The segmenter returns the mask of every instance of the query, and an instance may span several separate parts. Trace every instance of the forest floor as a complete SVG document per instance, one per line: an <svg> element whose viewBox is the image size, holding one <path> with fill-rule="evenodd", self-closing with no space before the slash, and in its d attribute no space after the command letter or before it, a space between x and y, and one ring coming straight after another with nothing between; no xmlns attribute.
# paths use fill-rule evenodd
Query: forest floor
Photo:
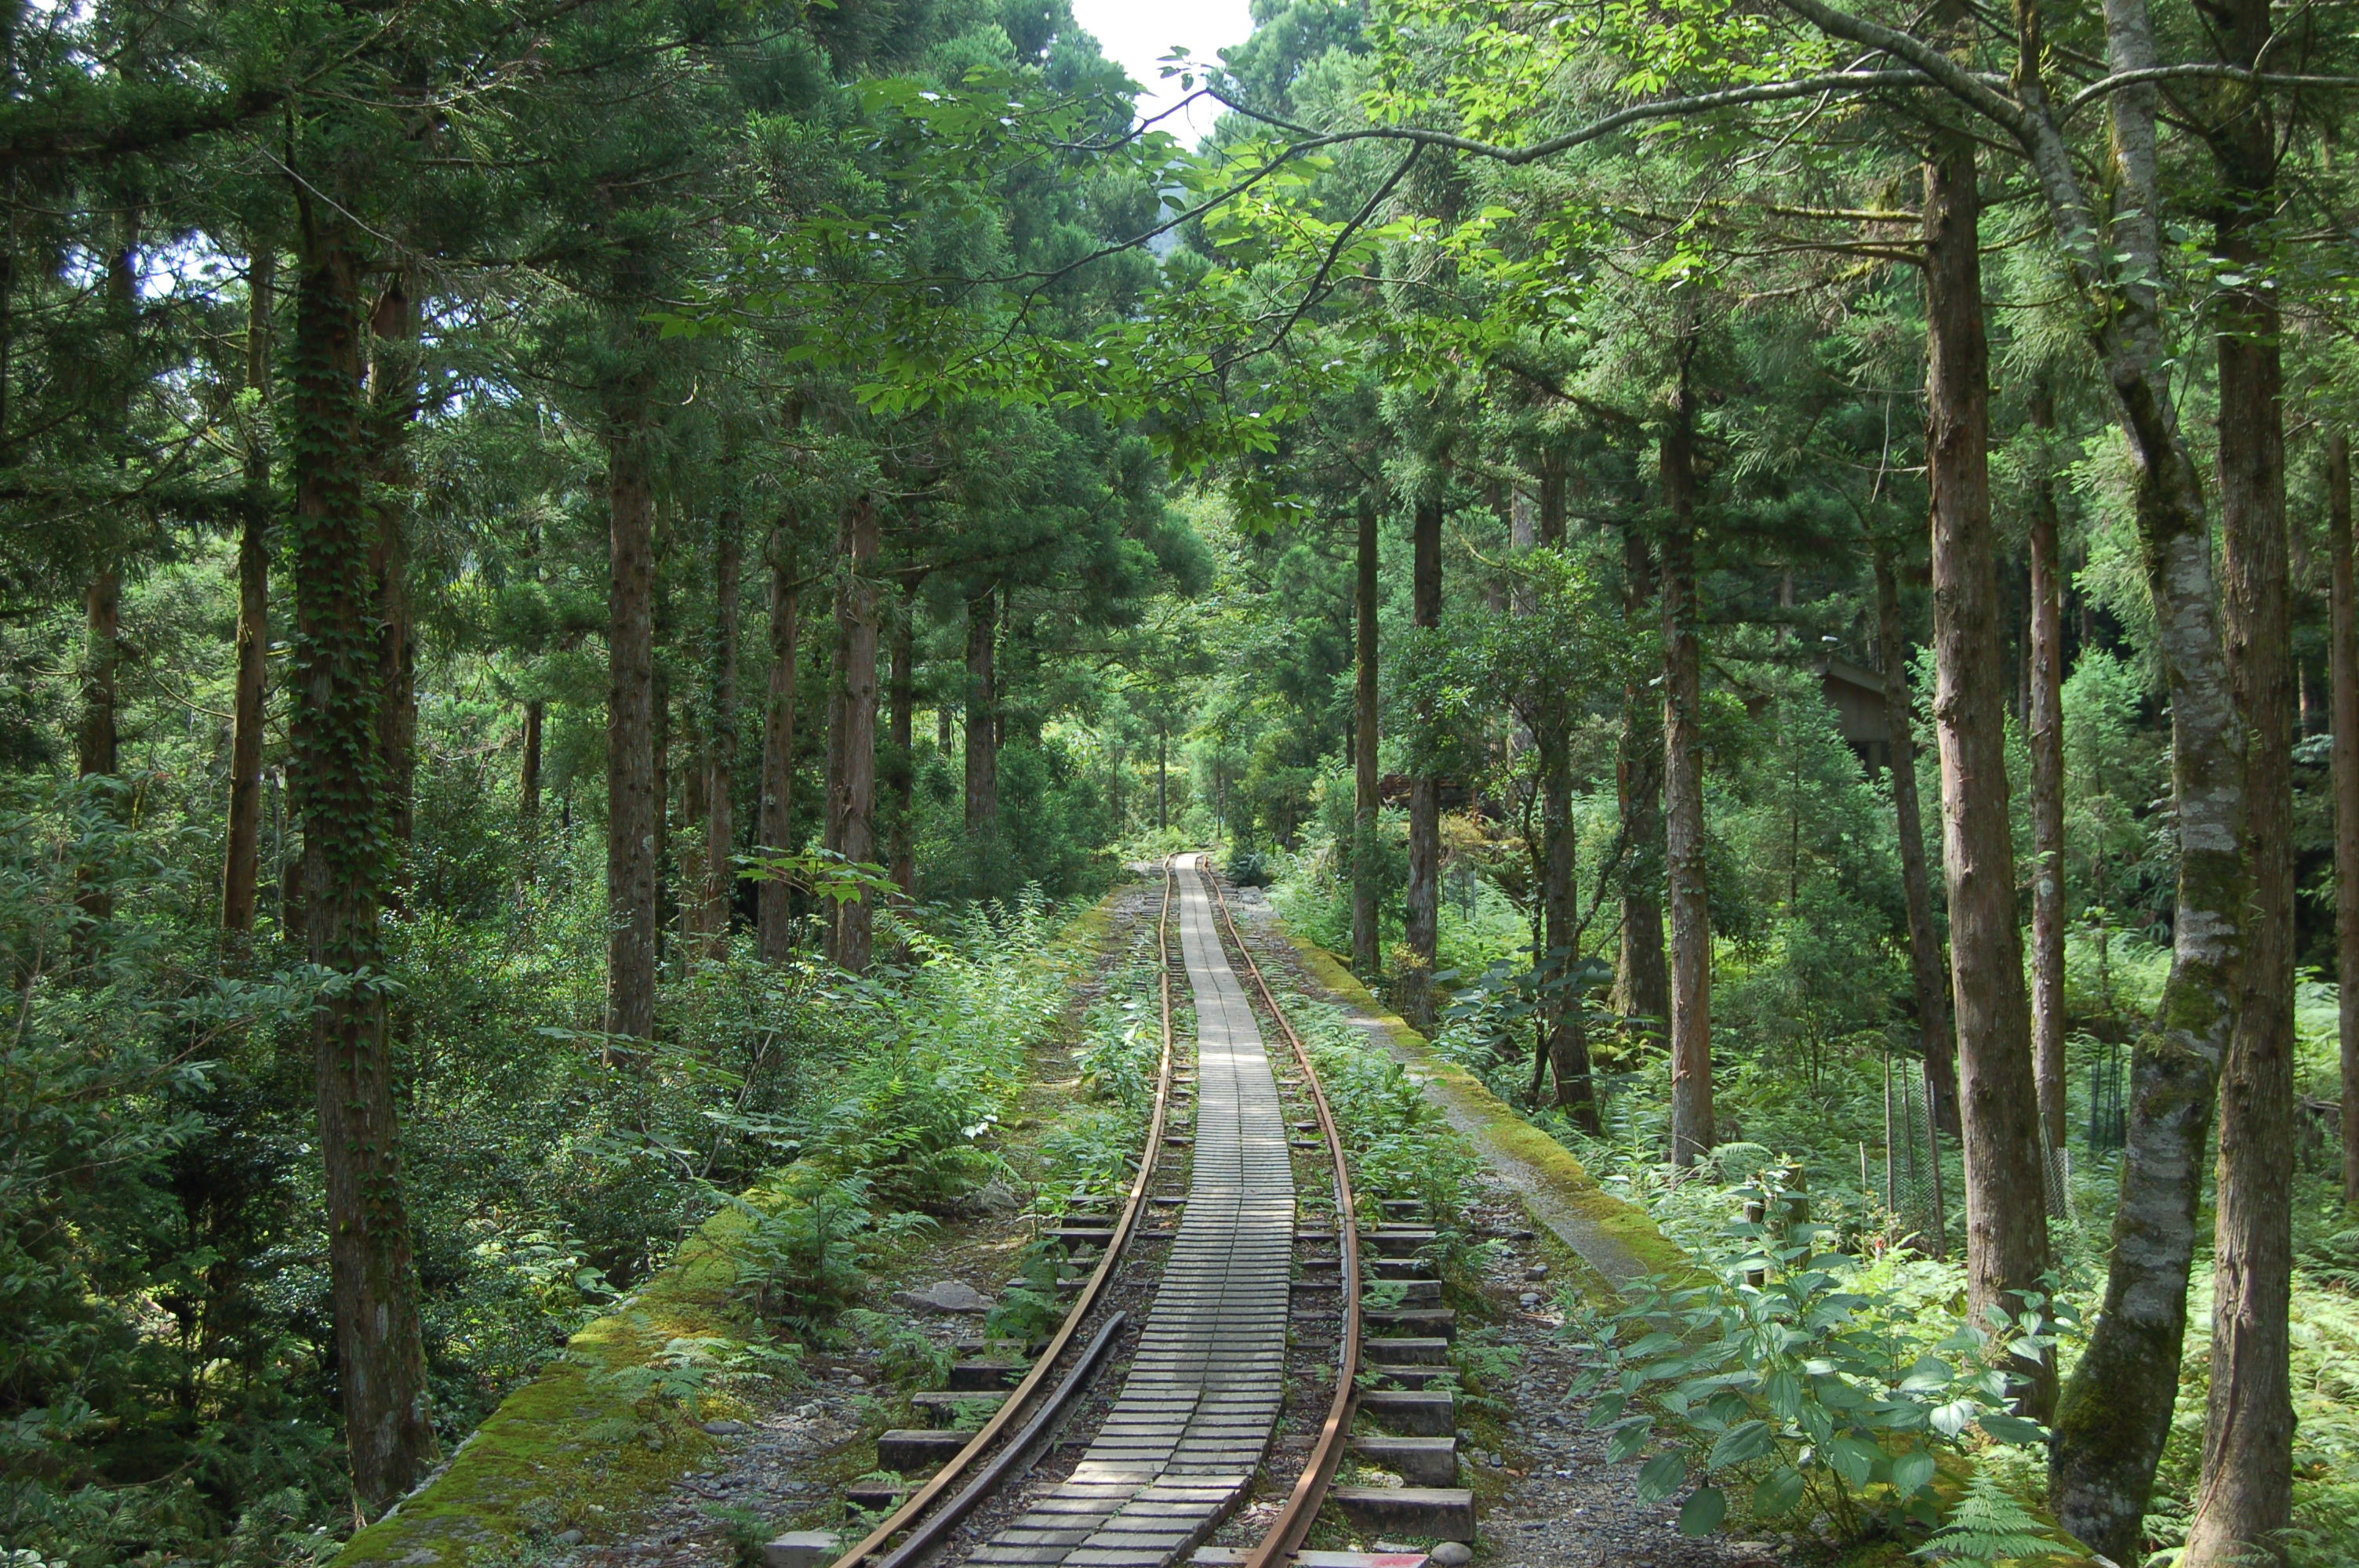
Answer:
<svg viewBox="0 0 2359 1568"><path fill-rule="evenodd" d="M1480 1510L1476 1563L1504 1568L1735 1568L1779 1560L1784 1552L1767 1542L1681 1537L1671 1505L1642 1505L1635 1493L1636 1465L1609 1464L1603 1440L1586 1430L1586 1407L1568 1396L1578 1357L1565 1337L1558 1286L1588 1270L1549 1228L1535 1231L1526 1203L1528 1174L1485 1169L1470 1196L1469 1218L1493 1243L1484 1255L1482 1343L1493 1369L1462 1405L1462 1481L1476 1490ZM719 1444L712 1459L637 1517L597 1530L594 1542L568 1530L533 1561L549 1568L728 1568L760 1561L756 1543L788 1529L842 1529L842 1489L870 1470L877 1432L917 1422L871 1353L853 1349L807 1355L796 1383L751 1393L735 1418L707 1424ZM1030 1228L1019 1213L955 1218L872 1270L871 1303L942 1343L974 1332L976 1318L893 1306L892 1293L955 1279L994 1296L1010 1277ZM1039 1058L1023 1114L1010 1130L1021 1141L1039 1139L1072 1102L1073 1063L1062 1052ZM1267 901L1247 889L1234 904L1259 953L1307 996L1332 997L1274 932ZM1152 890L1144 885L1121 891L1110 903L1109 960L1151 937ZM1075 989L1075 1017L1102 994L1103 981L1086 980ZM1317 1544L1376 1546L1374 1539L1350 1543L1323 1524ZM1120 1386L1118 1367L1101 1380L1106 1394Z"/></svg>

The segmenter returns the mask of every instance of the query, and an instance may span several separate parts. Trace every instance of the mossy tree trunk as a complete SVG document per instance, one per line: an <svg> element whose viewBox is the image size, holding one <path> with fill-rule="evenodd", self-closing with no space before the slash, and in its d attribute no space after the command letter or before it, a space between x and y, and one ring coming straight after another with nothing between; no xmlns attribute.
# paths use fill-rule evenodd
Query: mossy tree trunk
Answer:
<svg viewBox="0 0 2359 1568"><path fill-rule="evenodd" d="M300 196L302 249L294 361L293 543L297 622L291 788L303 832L303 901L310 961L340 981L322 994L312 1024L341 1400L355 1493L372 1513L406 1492L433 1452L408 1226L403 1196L395 1087L387 1038L380 911L391 874L382 730L382 667L374 556L377 531L367 503L361 387L362 343L357 258L342 220Z"/></svg>
<svg viewBox="0 0 2359 1568"><path fill-rule="evenodd" d="M2282 325L2259 222L2276 208L2277 132L2265 90L2230 81L2217 88L2219 120L2210 139L2229 197L2216 223L2214 243L2228 279L2215 303L2225 643L2229 673L2246 744L2245 835L2249 869L2241 992L2221 1075L2210 1379L2201 1477L2183 1563L2199 1568L2282 1559L2290 1519L2294 1423L2289 1363L2292 1234L2290 1192L2296 1172L2294 837L2291 752L2295 724L2284 470ZM2268 0L2229 0L2209 10L2225 64L2257 70L2274 34Z"/></svg>
<svg viewBox="0 0 2359 1568"><path fill-rule="evenodd" d="M2348 435L2339 430L2330 437L2328 448L2328 546L2331 577L2331 629L2330 665L2340 1052L2342 1085L2342 1169L2345 1206L2359 1209L2359 581L2354 560L2351 464Z"/></svg>

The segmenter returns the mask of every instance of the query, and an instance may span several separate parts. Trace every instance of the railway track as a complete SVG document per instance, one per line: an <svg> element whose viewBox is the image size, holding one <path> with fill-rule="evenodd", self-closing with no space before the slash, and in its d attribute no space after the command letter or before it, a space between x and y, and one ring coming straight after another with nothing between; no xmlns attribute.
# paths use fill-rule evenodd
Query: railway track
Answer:
<svg viewBox="0 0 2359 1568"><path fill-rule="evenodd" d="M993 1405L980 1431L897 1430L879 1438L879 1469L929 1476L913 1487L853 1495L886 1516L833 1559L833 1568L897 1568L969 1563L983 1568L1160 1568L1184 1558L1225 1568L1415 1568L1425 1553L1358 1554L1303 1551L1323 1507L1364 1530L1454 1540L1472 1538L1472 1496L1459 1489L1445 1349L1451 1317L1419 1251L1434 1238L1402 1202L1379 1200L1385 1220L1363 1233L1346 1149L1310 1052L1278 1005L1201 856L1167 858L1158 921L1162 1034L1153 1104L1136 1174L1126 1192L1075 1206L1048 1230L1077 1264L1093 1260L1057 1331L1026 1365L1001 1345L974 1341L942 1391L917 1398L940 1418ZM1333 1479L1347 1459L1394 1472L1409 1485L1338 1488ZM1192 1037L1175 1029L1175 988L1184 984L1195 1009ZM1360 1288L1368 1277L1386 1280L1386 1311L1364 1314ZM1367 1336L1366 1317L1441 1334ZM1394 1431L1353 1434L1364 1403L1370 1421ZM1282 1057L1269 1044L1262 1019L1283 1039Z"/></svg>

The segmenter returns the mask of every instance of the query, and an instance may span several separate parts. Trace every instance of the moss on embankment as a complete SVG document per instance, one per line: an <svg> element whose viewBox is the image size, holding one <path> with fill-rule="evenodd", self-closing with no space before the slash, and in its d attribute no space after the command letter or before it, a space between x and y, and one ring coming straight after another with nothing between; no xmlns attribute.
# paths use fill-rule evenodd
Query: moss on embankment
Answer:
<svg viewBox="0 0 2359 1568"><path fill-rule="evenodd" d="M1315 980L1384 1032L1396 1054L1437 1089L1446 1108L1476 1141L1514 1162L1531 1185L1518 1184L1535 1221L1554 1231L1582 1259L1595 1277L1587 1284L1612 1286L1642 1274L1685 1271L1694 1265L1684 1250L1663 1235L1647 1211L1605 1193L1571 1151L1527 1120L1467 1069L1434 1053L1424 1036L1383 1005L1334 955L1290 930L1274 917L1273 925L1289 942Z"/></svg>
<svg viewBox="0 0 2359 1568"><path fill-rule="evenodd" d="M618 1310L573 1335L566 1352L504 1400L440 1471L388 1516L353 1536L329 1568L493 1568L527 1555L532 1544L576 1529L590 1541L609 1539L679 1476L701 1465L720 1447L701 1422L744 1412L727 1395L705 1394L693 1415L669 1398L634 1399L633 1370L650 1367L678 1340L762 1342L769 1332L744 1305L736 1287L740 1249L751 1222L744 1210L731 1206L712 1216L679 1249L674 1259ZM1070 983L1094 970L1113 934L1116 889L1069 922L1052 949Z"/></svg>

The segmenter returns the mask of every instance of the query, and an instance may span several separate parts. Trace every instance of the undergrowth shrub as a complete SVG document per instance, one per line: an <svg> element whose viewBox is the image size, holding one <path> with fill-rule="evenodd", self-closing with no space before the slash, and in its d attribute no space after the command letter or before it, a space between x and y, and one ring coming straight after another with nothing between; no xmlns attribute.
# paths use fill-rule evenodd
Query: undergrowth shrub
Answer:
<svg viewBox="0 0 2359 1568"><path fill-rule="evenodd" d="M1827 1227L1799 1221L1787 1225L1738 1222L1705 1257L1702 1279L1656 1275L1624 1287L1622 1306L1608 1312L1568 1297L1568 1325L1588 1365L1571 1390L1591 1400L1591 1425L1609 1433L1608 1455L1618 1464L1654 1449L1638 1476L1640 1497L1657 1502L1694 1483L1680 1512L1680 1529L1693 1536L1717 1530L1733 1508L1760 1525L1794 1527L1819 1519L1839 1543L1941 1523L1932 1486L1944 1456L1987 1445L2044 1445L2046 1430L2009 1411L2017 1383L2005 1366L2010 1354L2048 1352L2057 1337L2040 1302L2015 1318L1993 1308L1982 1324L1928 1314L1908 1290L1890 1288L1858 1259L1821 1249ZM1748 1192L1766 1215L1781 1214L1787 1195L1767 1183Z"/></svg>

